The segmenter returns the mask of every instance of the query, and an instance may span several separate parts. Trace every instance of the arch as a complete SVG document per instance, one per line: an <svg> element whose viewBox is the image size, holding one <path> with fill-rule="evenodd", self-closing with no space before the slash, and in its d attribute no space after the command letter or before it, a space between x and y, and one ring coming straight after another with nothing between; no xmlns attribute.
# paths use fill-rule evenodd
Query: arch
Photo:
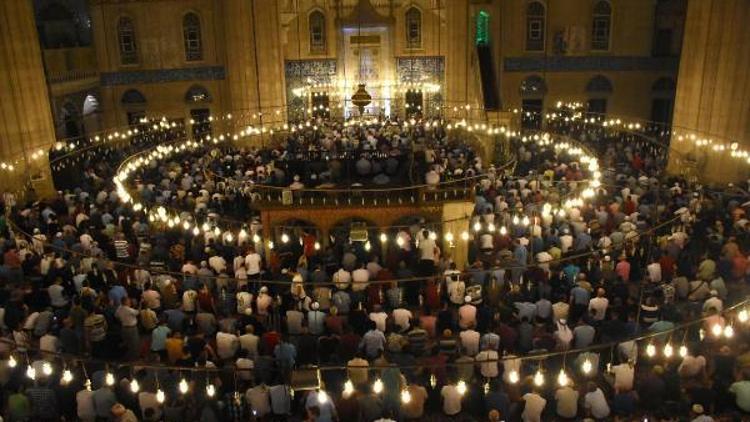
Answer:
<svg viewBox="0 0 750 422"><path fill-rule="evenodd" d="M526 51L544 51L545 45L546 19L546 6L540 1L535 1L528 2L526 10L526 21L527 25L526 30Z"/></svg>
<svg viewBox="0 0 750 422"><path fill-rule="evenodd" d="M409 49L418 49L422 47L422 12L417 6L410 6L405 13L405 24L406 46Z"/></svg>
<svg viewBox="0 0 750 422"><path fill-rule="evenodd" d="M610 40L612 16L612 8L610 2L607 0L599 0L594 4L592 16L592 33L591 38L592 42L591 47L592 50L606 51L610 49Z"/></svg>
<svg viewBox="0 0 750 422"><path fill-rule="evenodd" d="M121 101L122 105L145 105L147 102L146 97L139 91L135 89L129 89L122 94Z"/></svg>
<svg viewBox="0 0 750 422"><path fill-rule="evenodd" d="M321 52L326 50L326 18L324 12L319 9L315 9L308 15L310 51Z"/></svg>
<svg viewBox="0 0 750 422"><path fill-rule="evenodd" d="M118 32L118 39L121 65L130 65L138 63L138 49L136 39L136 33L133 19L127 16L121 16L118 20L117 28Z"/></svg>
<svg viewBox="0 0 750 422"><path fill-rule="evenodd" d="M532 75L523 80L521 84L519 90L522 97L526 98L543 97L547 92L547 88L545 80L541 76L537 75Z"/></svg>
<svg viewBox="0 0 750 422"><path fill-rule="evenodd" d="M613 91L613 85L609 79L602 75L597 75L590 79L586 86L586 93L605 94L611 94Z"/></svg>
<svg viewBox="0 0 750 422"><path fill-rule="evenodd" d="M82 112L83 116L86 116L95 113L99 111L99 102L97 98L94 94L88 94L85 98L83 103Z"/></svg>
<svg viewBox="0 0 750 422"><path fill-rule="evenodd" d="M211 102L212 98L209 92L206 88L201 85L192 85L187 91L185 95L185 102L190 103L202 103Z"/></svg>
<svg viewBox="0 0 750 422"><path fill-rule="evenodd" d="M183 17L182 23L183 29L183 35L186 61L199 61L203 60L202 37L201 23L200 16L194 12L188 12Z"/></svg>

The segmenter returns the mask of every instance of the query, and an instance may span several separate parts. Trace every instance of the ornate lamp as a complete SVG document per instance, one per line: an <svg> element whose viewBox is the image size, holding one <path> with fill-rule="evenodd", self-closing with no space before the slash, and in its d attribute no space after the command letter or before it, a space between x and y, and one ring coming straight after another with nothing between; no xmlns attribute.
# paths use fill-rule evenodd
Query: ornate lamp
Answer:
<svg viewBox="0 0 750 422"><path fill-rule="evenodd" d="M358 84L358 89L355 93L351 98L353 104L358 107L361 116L362 114L363 116L365 107L371 103L372 97L366 89L366 85L367 84L363 83Z"/></svg>

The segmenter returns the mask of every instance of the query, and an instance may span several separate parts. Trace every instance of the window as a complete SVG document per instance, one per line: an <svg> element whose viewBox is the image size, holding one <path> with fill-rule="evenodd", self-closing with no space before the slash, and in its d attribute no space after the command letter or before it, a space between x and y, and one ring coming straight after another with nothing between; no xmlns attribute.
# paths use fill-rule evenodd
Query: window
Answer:
<svg viewBox="0 0 750 422"><path fill-rule="evenodd" d="M416 49L421 48L422 41L421 37L422 17L420 10L415 7L412 7L407 10L405 17L406 27L406 44L408 49Z"/></svg>
<svg viewBox="0 0 750 422"><path fill-rule="evenodd" d="M611 7L608 1L601 0L596 3L593 10L592 31L592 42L591 49L605 51L609 50L610 46L611 13Z"/></svg>
<svg viewBox="0 0 750 422"><path fill-rule="evenodd" d="M188 103L202 103L211 102L212 98L206 88L202 86L198 85L194 85L185 93L185 101Z"/></svg>
<svg viewBox="0 0 750 422"><path fill-rule="evenodd" d="M138 56L135 32L134 25L132 19L127 17L121 17L118 22L118 37L121 63L124 65L138 64Z"/></svg>
<svg viewBox="0 0 750 422"><path fill-rule="evenodd" d="M527 8L526 51L544 51L545 35L545 7L540 1L533 1L528 4Z"/></svg>
<svg viewBox="0 0 750 422"><path fill-rule="evenodd" d="M597 75L590 79L586 86L586 91L590 98L587 103L587 111L589 116L596 117L600 117L606 114L607 110L608 97L613 93L613 85L609 79L602 75Z"/></svg>
<svg viewBox="0 0 750 422"><path fill-rule="evenodd" d="M325 19L325 15L320 11L316 10L310 14L309 19L310 43L310 51L323 52L326 48Z"/></svg>
<svg viewBox="0 0 750 422"><path fill-rule="evenodd" d="M199 61L203 59L202 48L202 39L200 17L194 13L187 13L183 19L183 32L186 61Z"/></svg>
<svg viewBox="0 0 750 422"><path fill-rule="evenodd" d="M477 46L484 45L488 45L490 37L489 34L489 23L490 15L484 11L480 11L477 16L476 21L476 26L475 43Z"/></svg>

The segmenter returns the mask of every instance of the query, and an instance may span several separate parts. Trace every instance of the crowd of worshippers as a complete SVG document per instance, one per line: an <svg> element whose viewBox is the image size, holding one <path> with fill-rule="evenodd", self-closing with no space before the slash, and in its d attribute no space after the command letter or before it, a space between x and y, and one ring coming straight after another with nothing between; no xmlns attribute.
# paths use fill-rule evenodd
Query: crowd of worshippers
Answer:
<svg viewBox="0 0 750 422"><path fill-rule="evenodd" d="M660 181L646 146L615 140L602 152L601 168L611 168L592 203L554 215L542 212L544 202L562 201L588 176L568 154L529 142L518 147L520 177L493 175L478 184L467 268L457 269L449 248L442 248L426 229L402 230L381 254L367 252L359 241L317 251L313 234L305 233L267 255L259 245L217 241L209 231L197 237L183 230L158 229L118 201L105 177L96 189L66 193L34 203L15 203L10 195L4 201L16 231L3 220L2 303L3 355L22 361L14 368L1 364L4 401L13 419L56 420L60 415L87 420L239 420L293 416L314 420L420 419L433 414L495 420L534 421L575 417L690 416L705 421L716 415L750 412L749 349L741 329L731 343L691 330L683 336L690 354L667 362L644 358L642 344L628 340L642 333L669 332L677 324L707 315L704 332L729 323L719 312L733 301L746 276L749 243L742 193ZM317 391L292 396L289 387L296 371L308 364L347 368L321 371L322 388L331 399L321 400ZM68 386L59 385L59 372L44 376L43 363L59 352L83 359L84 367L70 362L77 375ZM568 350L572 353L543 361L547 382L537 387L532 376L541 366L534 354ZM565 363L574 384L557 389L553 378ZM33 382L24 376L26 355L37 371ZM532 225L513 222L520 214L539 216ZM191 395L178 392L182 377L189 379ZM163 405L156 400L156 382L167 394ZM218 389L214 399L202 393L209 382ZM637 236L664 221L672 222L646 236ZM134 377L142 387L136 395L127 388ZM220 369L189 374L179 368ZM385 386L380 394L371 389L376 378ZM400 401L403 387L411 393L409 404ZM139 370L138 363L170 366ZM117 382L108 386L105 373L112 371ZM342 395L347 379L354 390ZM463 395L457 387L461 379L467 384ZM612 342L612 349L591 349ZM83 386L88 376L92 392Z"/></svg>

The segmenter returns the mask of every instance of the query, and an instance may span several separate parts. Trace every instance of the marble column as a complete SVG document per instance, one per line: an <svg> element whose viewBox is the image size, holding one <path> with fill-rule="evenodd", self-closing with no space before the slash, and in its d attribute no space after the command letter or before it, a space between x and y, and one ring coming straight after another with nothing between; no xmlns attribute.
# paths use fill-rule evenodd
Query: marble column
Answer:
<svg viewBox="0 0 750 422"><path fill-rule="evenodd" d="M0 1L0 92L2 96L0 103L0 160L6 164L15 163L13 172L0 169L0 188L4 190L20 191L26 184L31 183L39 195L51 193L53 189L47 156L47 152L55 141L55 132L38 36L35 23L32 2L20 0Z"/></svg>
<svg viewBox="0 0 750 422"><path fill-rule="evenodd" d="M694 140L707 139L727 145L736 142L741 149L750 150L750 78L746 75L750 64L750 4L747 0L689 0L688 5L673 118L673 129L676 133L672 136L669 170L672 175L685 174L692 178L706 182L723 183L742 180L750 175L750 164L743 160L730 157L728 151L714 151L711 146L698 147Z"/></svg>

